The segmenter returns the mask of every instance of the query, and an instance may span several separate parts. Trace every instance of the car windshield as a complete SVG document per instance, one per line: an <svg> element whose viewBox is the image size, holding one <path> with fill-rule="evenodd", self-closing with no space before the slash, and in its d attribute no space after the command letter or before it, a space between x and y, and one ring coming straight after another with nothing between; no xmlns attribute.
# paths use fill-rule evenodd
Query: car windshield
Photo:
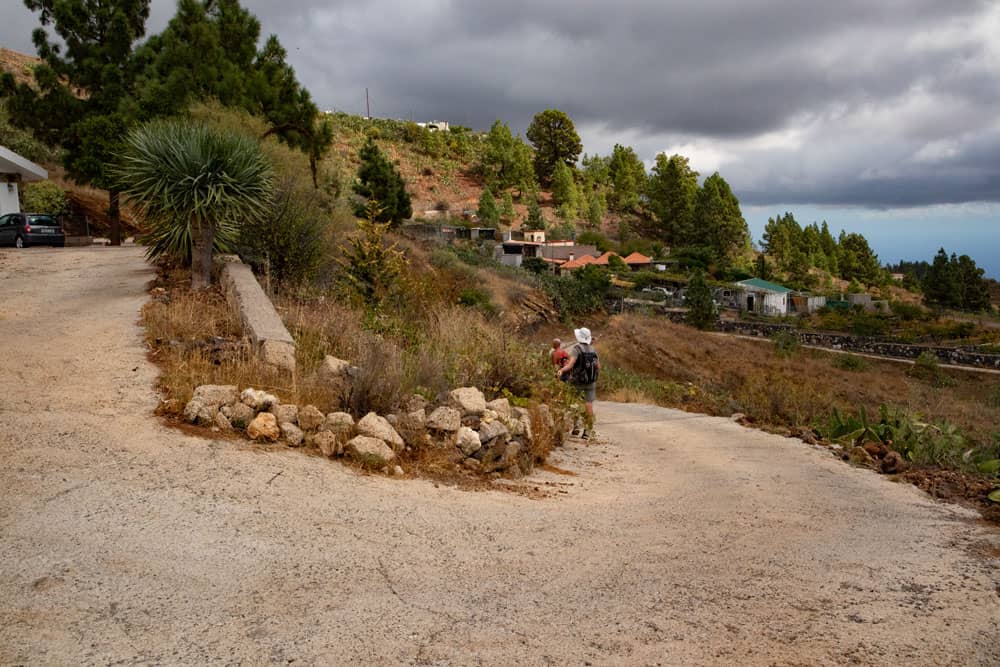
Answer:
<svg viewBox="0 0 1000 667"><path fill-rule="evenodd" d="M27 221L29 225L44 226L58 226L58 222L53 217L45 215L32 215L27 217Z"/></svg>

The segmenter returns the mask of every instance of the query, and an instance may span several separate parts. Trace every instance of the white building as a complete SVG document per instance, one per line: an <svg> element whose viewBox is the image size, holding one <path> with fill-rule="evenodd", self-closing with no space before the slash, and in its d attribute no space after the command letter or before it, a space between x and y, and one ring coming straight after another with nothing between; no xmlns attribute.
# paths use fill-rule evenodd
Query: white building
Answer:
<svg viewBox="0 0 1000 667"><path fill-rule="evenodd" d="M47 171L41 167L5 147L0 146L0 215L20 212L20 205L18 184L44 180L48 178Z"/></svg>
<svg viewBox="0 0 1000 667"><path fill-rule="evenodd" d="M741 291L738 300L738 309L769 316L788 315L789 294L793 291L785 287L757 278L752 278L735 283Z"/></svg>

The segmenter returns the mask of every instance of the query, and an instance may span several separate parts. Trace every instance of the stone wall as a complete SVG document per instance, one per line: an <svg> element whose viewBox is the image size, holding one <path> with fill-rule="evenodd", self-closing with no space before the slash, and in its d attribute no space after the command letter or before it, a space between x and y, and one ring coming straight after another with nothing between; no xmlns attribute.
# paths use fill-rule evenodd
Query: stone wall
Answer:
<svg viewBox="0 0 1000 667"><path fill-rule="evenodd" d="M1000 369L1000 355L991 355L959 348L934 346L916 345L894 342L875 337L856 336L848 334L802 331L790 325L740 321L722 321L717 323L716 330L723 332L756 337L769 337L781 332L792 333L802 344L836 350L906 359L915 359L925 352L931 352L941 363L996 369Z"/></svg>

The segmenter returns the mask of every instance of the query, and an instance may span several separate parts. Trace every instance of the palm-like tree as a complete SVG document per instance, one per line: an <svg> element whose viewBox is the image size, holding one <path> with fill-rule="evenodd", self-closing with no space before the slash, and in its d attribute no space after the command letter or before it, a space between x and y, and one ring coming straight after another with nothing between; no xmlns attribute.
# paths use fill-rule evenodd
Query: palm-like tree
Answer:
<svg viewBox="0 0 1000 667"><path fill-rule="evenodd" d="M168 256L186 263L190 261L192 269L192 288L197 289L210 285L213 248L229 252L243 221L259 218L268 209L272 191L271 168L257 141L250 137L181 121L157 121L138 128L128 135L125 152L115 170L115 177L124 197L132 204L150 228L147 256L152 259Z"/></svg>

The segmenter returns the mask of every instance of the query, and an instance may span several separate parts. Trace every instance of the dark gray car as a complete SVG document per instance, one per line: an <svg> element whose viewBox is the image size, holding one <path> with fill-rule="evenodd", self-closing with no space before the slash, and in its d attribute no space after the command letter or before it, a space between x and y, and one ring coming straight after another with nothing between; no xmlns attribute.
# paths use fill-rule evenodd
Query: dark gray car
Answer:
<svg viewBox="0 0 1000 667"><path fill-rule="evenodd" d="M64 246L65 238L63 230L55 217L47 214L25 213L14 213L0 217L0 246L11 245L20 248L36 245Z"/></svg>

